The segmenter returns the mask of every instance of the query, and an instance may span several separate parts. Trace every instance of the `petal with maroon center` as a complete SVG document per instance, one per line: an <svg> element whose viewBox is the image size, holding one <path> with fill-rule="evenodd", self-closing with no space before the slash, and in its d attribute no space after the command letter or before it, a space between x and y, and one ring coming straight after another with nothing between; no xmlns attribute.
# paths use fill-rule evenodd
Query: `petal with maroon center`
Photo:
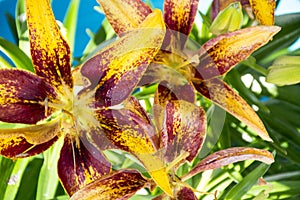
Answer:
<svg viewBox="0 0 300 200"><path fill-rule="evenodd" d="M167 35L165 40L165 44L166 48L170 45L174 45L178 48L183 49L187 40L193 25L198 8L198 6L199 0L165 0L164 3L164 20L168 29L172 30ZM175 40L176 42L171 38L173 37L177 38Z"/></svg>
<svg viewBox="0 0 300 200"><path fill-rule="evenodd" d="M171 162L183 156L182 160L175 164L177 165L187 160L191 162L197 155L202 146L205 139L206 133L206 118L205 111L200 107L188 102L181 100L175 100L167 103L165 109L164 125L162 131L162 142L164 146L165 150L165 158L167 162Z"/></svg>
<svg viewBox="0 0 300 200"><path fill-rule="evenodd" d="M155 128L147 116L144 115L145 111L141 112L142 108L137 100L131 97L127 102L123 104L123 108L115 109L103 109L99 108L97 111L98 119L101 123L100 124L106 135L113 144L117 147L133 154L140 160L157 185L163 189L168 195L173 196L165 164L162 158L162 152L156 148L160 145L158 145L158 139Z"/></svg>
<svg viewBox="0 0 300 200"><path fill-rule="evenodd" d="M140 0L108 0L110 1L104 0L97 0L97 1L101 6L105 14L105 15L115 31L118 35L129 31L135 28L138 28L139 26L143 21L152 11L150 7L146 4Z"/></svg>
<svg viewBox="0 0 300 200"><path fill-rule="evenodd" d="M71 200L92 200L97 199L101 200L114 199L127 199L131 197L136 191L146 186L148 181L148 180L143 177L138 171L134 170L121 170L112 173L86 186L80 190L75 193L71 198Z"/></svg>

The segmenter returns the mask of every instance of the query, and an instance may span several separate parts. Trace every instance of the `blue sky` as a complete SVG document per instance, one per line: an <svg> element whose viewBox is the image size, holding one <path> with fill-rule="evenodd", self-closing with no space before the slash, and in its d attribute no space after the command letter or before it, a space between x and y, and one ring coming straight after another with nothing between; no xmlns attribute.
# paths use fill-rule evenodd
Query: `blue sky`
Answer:
<svg viewBox="0 0 300 200"><path fill-rule="evenodd" d="M86 29L88 28L95 32L101 24L103 17L92 8L97 5L96 0L82 0L80 5L79 16L79 21L77 27L75 50L74 55L79 57L89 39L86 33ZM7 12L14 16L14 12L15 8L16 0L0 0L0 36L14 42L11 34L5 17L5 13ZM291 12L300 12L300 0L281 0L281 2L278 6L278 10L276 10L276 15ZM53 8L55 15L58 20L63 20L64 14L67 8L69 1L65 0L53 0ZM207 4L209 5L212 0L200 0L199 7L204 12L207 8ZM162 7L162 0L153 0L155 7Z"/></svg>

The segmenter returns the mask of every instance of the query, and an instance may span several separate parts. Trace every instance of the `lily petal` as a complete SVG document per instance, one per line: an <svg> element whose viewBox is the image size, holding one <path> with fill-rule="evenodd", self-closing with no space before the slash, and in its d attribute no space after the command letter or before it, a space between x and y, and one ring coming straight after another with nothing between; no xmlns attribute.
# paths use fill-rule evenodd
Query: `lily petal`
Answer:
<svg viewBox="0 0 300 200"><path fill-rule="evenodd" d="M111 109L107 108L99 109L95 110L99 123L107 137L116 147L135 154L141 154L154 153L156 150L158 139L153 125L147 116L143 116L144 114L144 110L141 114L139 111L141 107L136 99L131 98L128 103L124 103L124 105L119 108ZM137 108L137 104L139 105ZM138 108L135 110L133 109Z"/></svg>
<svg viewBox="0 0 300 200"><path fill-rule="evenodd" d="M127 199L133 195L137 191L145 186L146 186L147 181L138 171L134 170L122 170L111 174L92 183L86 186L74 194L71 198L71 200L91 200L96 199L100 200L115 199Z"/></svg>
<svg viewBox="0 0 300 200"><path fill-rule="evenodd" d="M82 67L81 71L82 75L86 77L90 84L88 90L96 89L95 98L99 105L97 106L106 106L117 105L126 99L132 92L144 73L147 67L159 50L163 40L165 32L164 22L163 21L161 11L156 10L147 17L141 25L139 29L134 30L110 45L100 52L96 56L85 63Z"/></svg>
<svg viewBox="0 0 300 200"><path fill-rule="evenodd" d="M273 35L280 31L280 27L274 26L256 26L242 29L237 31L220 35L210 40L202 46L198 53L199 57L200 63L197 67L196 77L202 79L208 79L225 74L241 61L247 58L256 50L265 44L272 39Z"/></svg>
<svg viewBox="0 0 300 200"><path fill-rule="evenodd" d="M124 32L127 32L133 29L138 27L144 20L152 11L150 7L146 4L140 0L109 0L111 1L103 0L97 0L103 9L105 15L117 34L119 35Z"/></svg>
<svg viewBox="0 0 300 200"><path fill-rule="evenodd" d="M270 164L274 162L274 159L271 153L268 151L260 149L245 147L232 147L234 148L230 148L223 150L221 150L212 154L205 158L201 161L187 174L182 177L182 179L186 180L191 177L203 171L220 168L220 167L231 164L237 162L247 160L255 160L263 162L267 164Z"/></svg>
<svg viewBox="0 0 300 200"><path fill-rule="evenodd" d="M179 39L181 40L182 46L183 47L189 35L193 25L194 21L198 8L198 4L199 0L165 0L164 3L164 20L168 28L172 30L176 31L182 34Z"/></svg>
<svg viewBox="0 0 300 200"><path fill-rule="evenodd" d="M94 181L111 172L111 165L102 154L101 152L88 142L84 139L80 140L79 138L71 138L66 135L58 163L58 174L61 181L67 193L71 196L76 192L85 186Z"/></svg>
<svg viewBox="0 0 300 200"><path fill-rule="evenodd" d="M249 0L250 4L255 15L260 24L265 25L274 25L274 14L276 5L276 1L274 0Z"/></svg>
<svg viewBox="0 0 300 200"><path fill-rule="evenodd" d="M272 141L267 132L262 122L255 112L243 98L241 97L232 89L224 82L217 78L197 83L193 82L195 87L200 94L209 99L214 103L218 105L228 112L247 125L251 128L263 139L268 141Z"/></svg>
<svg viewBox="0 0 300 200"><path fill-rule="evenodd" d="M143 116L146 111L140 112L142 108L135 99L131 98L126 104L125 102L124 108L118 109L98 109L96 113L101 126L108 139L117 147L121 149L134 154L143 164L155 182L168 194L172 197L172 192L164 162L163 163L161 152L157 150L157 138L156 131L147 116Z"/></svg>
<svg viewBox="0 0 300 200"><path fill-rule="evenodd" d="M51 120L51 121L36 125L28 125L21 128L0 129L0 139L4 139L19 138L21 137L25 139L29 143L35 145L41 144L49 141L55 137L56 136L60 136L60 134L61 122L59 116L57 119Z"/></svg>
<svg viewBox="0 0 300 200"><path fill-rule="evenodd" d="M183 200L196 200L198 199L195 195L193 191L190 188L184 187L179 191L178 191L176 199Z"/></svg>
<svg viewBox="0 0 300 200"><path fill-rule="evenodd" d="M50 115L53 110L52 108L47 109L45 101L53 101L57 95L53 87L47 83L44 79L32 73L23 70L11 69L0 69L0 120L6 122L15 123L34 124Z"/></svg>
<svg viewBox="0 0 300 200"><path fill-rule="evenodd" d="M29 143L24 137L20 136L11 136L13 137L5 138L0 138L0 154L6 157L14 159L17 158L22 158L36 155L40 153L41 153L49 148L57 141L58 137L56 136L48 141L43 143L35 144Z"/></svg>
<svg viewBox="0 0 300 200"><path fill-rule="evenodd" d="M61 34L55 20L50 4L49 0L42 0L38 3L34 0L26 0L26 9L27 21L30 38L31 55L36 73L38 75L46 78L48 82L52 84L58 88L64 84L72 88L73 86L73 82L71 74L70 49L66 41Z"/></svg>
<svg viewBox="0 0 300 200"><path fill-rule="evenodd" d="M206 133L206 119L205 112L202 108L195 105L185 101L179 100L169 102L166 106L165 113L164 126L162 130L162 141L166 150L165 155L165 159L169 162L173 161L175 158L179 157L182 152L188 152L189 154L186 160L191 161L195 158L200 150L205 139Z"/></svg>

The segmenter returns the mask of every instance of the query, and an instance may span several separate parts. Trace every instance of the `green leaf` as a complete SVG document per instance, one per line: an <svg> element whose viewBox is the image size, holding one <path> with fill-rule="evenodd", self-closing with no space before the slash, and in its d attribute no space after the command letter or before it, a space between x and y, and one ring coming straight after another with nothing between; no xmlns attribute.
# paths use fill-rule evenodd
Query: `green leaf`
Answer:
<svg viewBox="0 0 300 200"><path fill-rule="evenodd" d="M56 142L51 148L44 152L44 161L39 174L37 191L36 198L38 200L46 199L50 199L54 198L59 181L57 173L57 163L60 155L60 151L63 143L63 137L61 137L61 139Z"/></svg>
<svg viewBox="0 0 300 200"><path fill-rule="evenodd" d="M1 56L0 57L0 68L12 68L13 66Z"/></svg>
<svg viewBox="0 0 300 200"><path fill-rule="evenodd" d="M244 194L246 194L249 189L251 189L252 186L256 184L258 179L264 175L267 171L269 169L270 165L262 163L251 172L240 182L233 187L227 194L225 198L226 199L241 199Z"/></svg>
<svg viewBox="0 0 300 200"><path fill-rule="evenodd" d="M83 58L90 57L92 53L103 48L107 45L110 44L110 41L109 41L115 34L113 29L106 18L105 18L102 23L102 24L95 34L94 34L91 32L89 32L90 38L90 40L84 50L82 59ZM99 47L98 49L98 45L100 45ZM103 44L103 45L101 44L102 42Z"/></svg>
<svg viewBox="0 0 300 200"><path fill-rule="evenodd" d="M72 53L74 49L75 39L75 37L77 21L79 4L80 4L80 0L72 0L71 2L70 0L69 6L64 19L64 25L67 30L67 36L68 38L71 51Z"/></svg>
<svg viewBox="0 0 300 200"><path fill-rule="evenodd" d="M256 59L262 64L267 64L268 60L269 62L268 56L270 56L276 52L277 52L288 47L292 44L299 38L300 34L300 13L292 13L294 14L289 14L278 16L275 19L275 25L282 27L281 31L277 34L274 36L273 40L263 47L259 49L253 54Z"/></svg>
<svg viewBox="0 0 300 200"><path fill-rule="evenodd" d="M20 39L23 34L27 29L27 26L25 18L25 1L23 0L18 0L16 7L15 16L15 22L18 38Z"/></svg>
<svg viewBox="0 0 300 200"><path fill-rule="evenodd" d="M22 69L28 70L33 72L33 66L31 61L29 57L16 45L8 41L1 37L0 38L0 51L1 51L11 59L16 66L17 68Z"/></svg>
<svg viewBox="0 0 300 200"><path fill-rule="evenodd" d="M0 180L0 199L4 199L5 193L5 191L8 186L8 182L12 172L15 164L12 160L1 156L0 159L0 169L1 173Z"/></svg>
<svg viewBox="0 0 300 200"><path fill-rule="evenodd" d="M7 183L7 186L4 194L4 198L2 199L9 200L14 200L17 193L18 192L21 181L21 179L25 171L28 164L32 158L25 158L23 159L18 159L14 164L14 166L9 179Z"/></svg>
<svg viewBox="0 0 300 200"><path fill-rule="evenodd" d="M16 23L14 18L11 14L7 13L6 14L6 18L9 25L10 29L15 41L18 41L18 36L16 27Z"/></svg>
<svg viewBox="0 0 300 200"><path fill-rule="evenodd" d="M42 159L36 158L35 158L28 164L25 171L20 184L16 198L13 200L24 200L26 199L31 200L35 199L36 190L38 177L42 163Z"/></svg>

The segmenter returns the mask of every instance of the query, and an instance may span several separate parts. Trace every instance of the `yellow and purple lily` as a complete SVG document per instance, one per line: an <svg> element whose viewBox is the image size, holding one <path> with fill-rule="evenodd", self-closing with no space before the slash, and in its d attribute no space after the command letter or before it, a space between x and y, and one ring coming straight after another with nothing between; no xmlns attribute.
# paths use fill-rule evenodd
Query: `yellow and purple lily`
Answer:
<svg viewBox="0 0 300 200"><path fill-rule="evenodd" d="M35 73L19 69L0 69L0 121L10 123L17 123L22 124L22 128L0 129L0 154L6 157L14 159L32 156L40 153L46 150L61 137L65 138L58 163L58 175L66 191L70 196L88 184L97 180L100 188L107 182L114 188L124 189L128 196L144 185L145 179L135 170L112 172L111 165L100 151L107 148L115 148L114 144L119 142L112 131L107 130L115 129L120 133L127 134L129 139L137 136L136 132L142 132L150 126L148 121L141 121L128 120L128 116L136 117L142 115L135 107L130 97L132 92L140 80L147 67L159 50L165 34L165 27L160 11L156 11L146 17L140 25L140 29L132 31L100 51L74 72L71 68L71 54L69 45L62 35L57 25L48 0L41 0L37 3L33 0L26 0L26 12L30 43L30 50ZM113 127L109 127L112 121L121 121ZM128 185L120 183L125 178L129 180ZM130 183L130 179L139 180L138 184ZM137 44L136 39L141 41Z"/></svg>
<svg viewBox="0 0 300 200"><path fill-rule="evenodd" d="M201 108L195 106L197 92L230 113L255 131L263 140L272 141L267 132L262 122L250 105L229 86L220 79L241 61L247 59L254 51L267 43L281 29L276 26L255 26L220 35L212 39L203 45L196 54L192 54L184 47L191 31L198 8L198 0L164 0L164 21L168 29L164 41L162 48L149 66L139 85L145 85L158 82L158 88L155 94L153 110L158 138L161 138L159 147L160 151L155 152L148 150L148 156L145 158L140 155L137 156L143 163L157 185L161 187L168 196L176 196L173 182L168 176L170 168L166 163L172 163L186 160L191 161L201 148L204 136L203 129L205 114ZM118 35L123 35L127 32L136 29L152 11L146 4L139 0L128 1L124 0L98 0L108 20ZM264 152L269 164L273 158L271 154ZM234 154L228 153L229 156L237 155L238 149L236 149ZM182 152L186 152L186 159L182 159ZM250 152L256 152L256 150L251 150Z"/></svg>

